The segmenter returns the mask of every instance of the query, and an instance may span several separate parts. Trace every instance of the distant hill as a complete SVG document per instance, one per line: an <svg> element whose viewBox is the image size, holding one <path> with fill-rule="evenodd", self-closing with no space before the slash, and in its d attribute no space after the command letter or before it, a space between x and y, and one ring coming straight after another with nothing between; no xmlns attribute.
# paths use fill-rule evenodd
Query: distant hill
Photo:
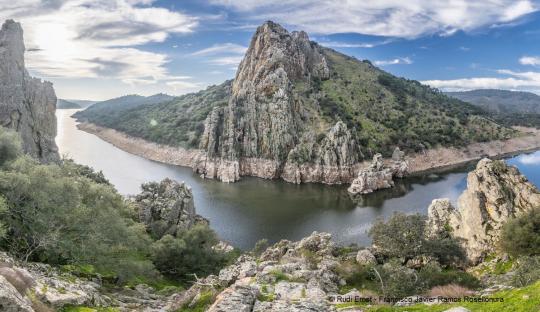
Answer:
<svg viewBox="0 0 540 312"><path fill-rule="evenodd" d="M57 102L56 108L59 109L77 109L81 108L81 106L73 102L62 99L58 99Z"/></svg>
<svg viewBox="0 0 540 312"><path fill-rule="evenodd" d="M70 99L66 99L66 101L77 104L81 108L86 108L100 101L84 100Z"/></svg>
<svg viewBox="0 0 540 312"><path fill-rule="evenodd" d="M448 92L445 94L480 107L490 112L497 113L533 113L540 114L540 96L530 92L515 91L492 89L479 89L477 90L458 92Z"/></svg>
<svg viewBox="0 0 540 312"><path fill-rule="evenodd" d="M128 95L104 101L98 102L90 106L83 111L78 112L74 115L78 118L83 118L87 119L94 118L108 118L116 113L129 109L132 109L141 106L148 105L152 105L173 100L175 97L161 93L150 96Z"/></svg>
<svg viewBox="0 0 540 312"><path fill-rule="evenodd" d="M445 92L450 96L472 104L485 110L491 114L494 119L502 123L510 126L515 125L540 127L540 96L531 92L515 91L492 89L480 89L476 90L460 92Z"/></svg>

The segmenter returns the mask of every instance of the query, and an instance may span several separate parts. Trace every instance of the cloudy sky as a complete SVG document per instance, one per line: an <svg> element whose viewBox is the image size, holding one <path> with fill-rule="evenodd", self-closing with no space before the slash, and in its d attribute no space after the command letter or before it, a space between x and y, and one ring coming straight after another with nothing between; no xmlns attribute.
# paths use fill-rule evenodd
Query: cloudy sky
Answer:
<svg viewBox="0 0 540 312"><path fill-rule="evenodd" d="M459 90L479 88L494 88L532 91L540 94L540 1L524 0L361 0L166 0L0 0L0 20L11 18L21 22L25 31L26 56L27 66L32 74L53 81L59 98L100 100L133 93L147 95L163 92L176 95L194 91L232 78L255 29L266 20L274 20L290 30L306 30L314 41L361 59L368 59L378 66L394 74L423 82L444 90Z"/></svg>

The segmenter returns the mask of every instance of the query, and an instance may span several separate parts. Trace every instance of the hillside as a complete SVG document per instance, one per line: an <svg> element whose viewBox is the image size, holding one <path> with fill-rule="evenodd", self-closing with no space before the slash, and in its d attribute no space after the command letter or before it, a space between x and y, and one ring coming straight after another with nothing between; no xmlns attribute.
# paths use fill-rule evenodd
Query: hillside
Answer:
<svg viewBox="0 0 540 312"><path fill-rule="evenodd" d="M67 100L62 99L58 99L57 101L56 108L59 109L80 109L81 107L81 106L73 102L71 102Z"/></svg>
<svg viewBox="0 0 540 312"><path fill-rule="evenodd" d="M353 165L378 153L389 156L397 145L408 153L441 146L464 146L471 142L486 141L511 137L515 132L490 120L482 109L445 95L418 82L396 77L374 66L368 61L361 61L311 42L305 32L289 32L273 22L267 22L257 30L233 81L156 105L142 105L100 114L90 108L76 116L80 119L152 141L187 148L198 147L207 154L196 169L207 177L214 177L226 181L235 181L243 174L297 181L307 179L294 173L308 165L319 176L308 179L334 183L348 181L355 174Z"/></svg>
<svg viewBox="0 0 540 312"><path fill-rule="evenodd" d="M530 92L515 91L491 89L481 89L472 91L458 92L447 92L446 94L450 96L472 104L481 108L489 112L494 120L508 126L513 126L515 125L533 127L540 127L540 96Z"/></svg>
<svg viewBox="0 0 540 312"><path fill-rule="evenodd" d="M99 101L86 100L68 99L65 100L76 104L82 108L86 108L98 102Z"/></svg>
<svg viewBox="0 0 540 312"><path fill-rule="evenodd" d="M110 119L112 114L121 111L134 108L145 105L151 105L172 100L174 97L161 93L150 96L128 95L95 103L91 105L83 111L77 112L76 117L83 117L92 116L92 118L106 121Z"/></svg>

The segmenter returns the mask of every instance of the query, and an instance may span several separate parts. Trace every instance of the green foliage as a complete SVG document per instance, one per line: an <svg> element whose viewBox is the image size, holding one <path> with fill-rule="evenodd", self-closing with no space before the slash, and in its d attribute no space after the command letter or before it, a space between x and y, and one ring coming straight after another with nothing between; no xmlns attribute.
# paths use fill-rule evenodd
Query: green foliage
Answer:
<svg viewBox="0 0 540 312"><path fill-rule="evenodd" d="M523 287L531 284L539 280L540 280L540 256L531 257L527 256L526 257L522 257L517 260L517 267L514 273L512 283L517 287Z"/></svg>
<svg viewBox="0 0 540 312"><path fill-rule="evenodd" d="M515 256L519 256L540 255L540 208L536 208L516 218L509 221L503 225L500 241L501 248L510 255Z"/></svg>
<svg viewBox="0 0 540 312"><path fill-rule="evenodd" d="M175 278L184 281L188 281L193 279L193 274L197 274L197 276L205 276L209 274L215 273L227 262L227 258L221 253L216 251L212 248L218 241L215 233L207 225L196 225L188 230L179 232L176 237L169 235L164 236L153 244L152 251L152 259L158 270L166 276L170 278Z"/></svg>
<svg viewBox="0 0 540 312"><path fill-rule="evenodd" d="M137 276L149 276L154 275L153 267L148 258L150 241L143 226L131 219L132 210L125 203L122 197L108 184L97 183L88 177L77 174L78 165L68 162L62 165L42 165L27 157L21 157L5 166L0 173L0 192L5 198L8 209L2 216L2 220L7 226L7 236L1 245L25 260L34 260L56 265L72 264L77 265L92 265L102 274L115 274L121 283Z"/></svg>
<svg viewBox="0 0 540 312"><path fill-rule="evenodd" d="M101 109L89 109L74 114L78 119L88 121L98 125L119 130L128 134L151 141L172 146L191 147L198 147L201 134L204 130L204 121L213 108L225 106L229 98L232 81L227 81L220 85L208 87L206 90L181 96L165 102L139 105L123 105L106 108L103 104Z"/></svg>
<svg viewBox="0 0 540 312"><path fill-rule="evenodd" d="M441 264L446 265L458 264L465 259L465 255L457 240L451 237L449 233L442 234L438 237L427 239L425 233L426 217L418 214L408 215L400 213L396 213L387 221L380 219L373 224L369 232L374 244L377 248L378 253L383 256L389 258L400 258L406 261L419 256L430 256L436 258Z"/></svg>
<svg viewBox="0 0 540 312"><path fill-rule="evenodd" d="M22 154L21 140L19 136L16 132L0 127L0 166L2 166L6 163L15 159Z"/></svg>
<svg viewBox="0 0 540 312"><path fill-rule="evenodd" d="M181 308L176 312L202 312L206 311L209 306L214 302L215 298L215 294L211 291L205 291L207 292L202 292L200 296L198 301L192 306L190 307L187 305Z"/></svg>

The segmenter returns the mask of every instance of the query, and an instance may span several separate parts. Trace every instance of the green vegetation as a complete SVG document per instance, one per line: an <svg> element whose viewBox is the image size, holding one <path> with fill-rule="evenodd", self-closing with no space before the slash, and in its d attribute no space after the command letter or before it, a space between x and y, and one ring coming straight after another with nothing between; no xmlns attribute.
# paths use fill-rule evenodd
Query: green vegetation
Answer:
<svg viewBox="0 0 540 312"><path fill-rule="evenodd" d="M177 233L176 237L166 236L157 241L153 241L144 225L138 222L134 207L120 195L104 177L102 173L96 173L89 167L78 165L67 159L58 164L42 164L21 153L20 141L14 133L0 127L0 249L7 250L23 261L36 261L58 266L64 271L83 278L100 278L107 283L130 285L144 283L160 289L185 285L194 278L191 274L197 274L201 277L216 272L238 254L234 251L226 255L211 249L217 242L216 234L206 225L195 226L188 230Z"/></svg>
<svg viewBox="0 0 540 312"><path fill-rule="evenodd" d="M540 209L536 208L518 217L507 222L503 227L500 242L502 249L509 254L513 256L525 256L540 255Z"/></svg>
<svg viewBox="0 0 540 312"><path fill-rule="evenodd" d="M77 104L66 100L60 99L57 100L56 108L59 109L80 109L81 107L81 106Z"/></svg>
<svg viewBox="0 0 540 312"><path fill-rule="evenodd" d="M205 90L195 93L185 95L159 103L146 104L135 106L121 106L115 105L106 109L104 104L101 109L94 108L97 104L84 111L78 112L75 116L81 120L85 120L103 126L119 130L134 136L155 142L172 146L191 147L198 147L200 137L204 129L204 120L214 107L221 107L226 105L230 96L231 80L219 85L209 87Z"/></svg>
<svg viewBox="0 0 540 312"><path fill-rule="evenodd" d="M212 273L216 273L216 269L224 266L228 261L224 254L216 251L211 247L219 243L215 233L206 225L197 225L188 230L178 233L176 237L170 235L166 235L152 245L152 257L157 269L167 277L173 279L184 281L193 280L193 273L199 277L206 276Z"/></svg>
<svg viewBox="0 0 540 312"><path fill-rule="evenodd" d="M179 309L177 312L202 312L206 311L209 306L214 302L215 298L215 293L211 291L206 291L208 292L202 292L197 302L192 306L191 307L187 305Z"/></svg>
<svg viewBox="0 0 540 312"><path fill-rule="evenodd" d="M405 261L421 256L431 256L443 265L449 265L460 264L465 258L464 252L460 246L458 241L452 238L449 233L445 233L433 238L426 238L425 233L426 216L418 215L420 214L408 215L400 213L396 213L387 221L380 219L374 223L368 234L373 238L373 244L376 245L379 254L388 258L401 258Z"/></svg>

